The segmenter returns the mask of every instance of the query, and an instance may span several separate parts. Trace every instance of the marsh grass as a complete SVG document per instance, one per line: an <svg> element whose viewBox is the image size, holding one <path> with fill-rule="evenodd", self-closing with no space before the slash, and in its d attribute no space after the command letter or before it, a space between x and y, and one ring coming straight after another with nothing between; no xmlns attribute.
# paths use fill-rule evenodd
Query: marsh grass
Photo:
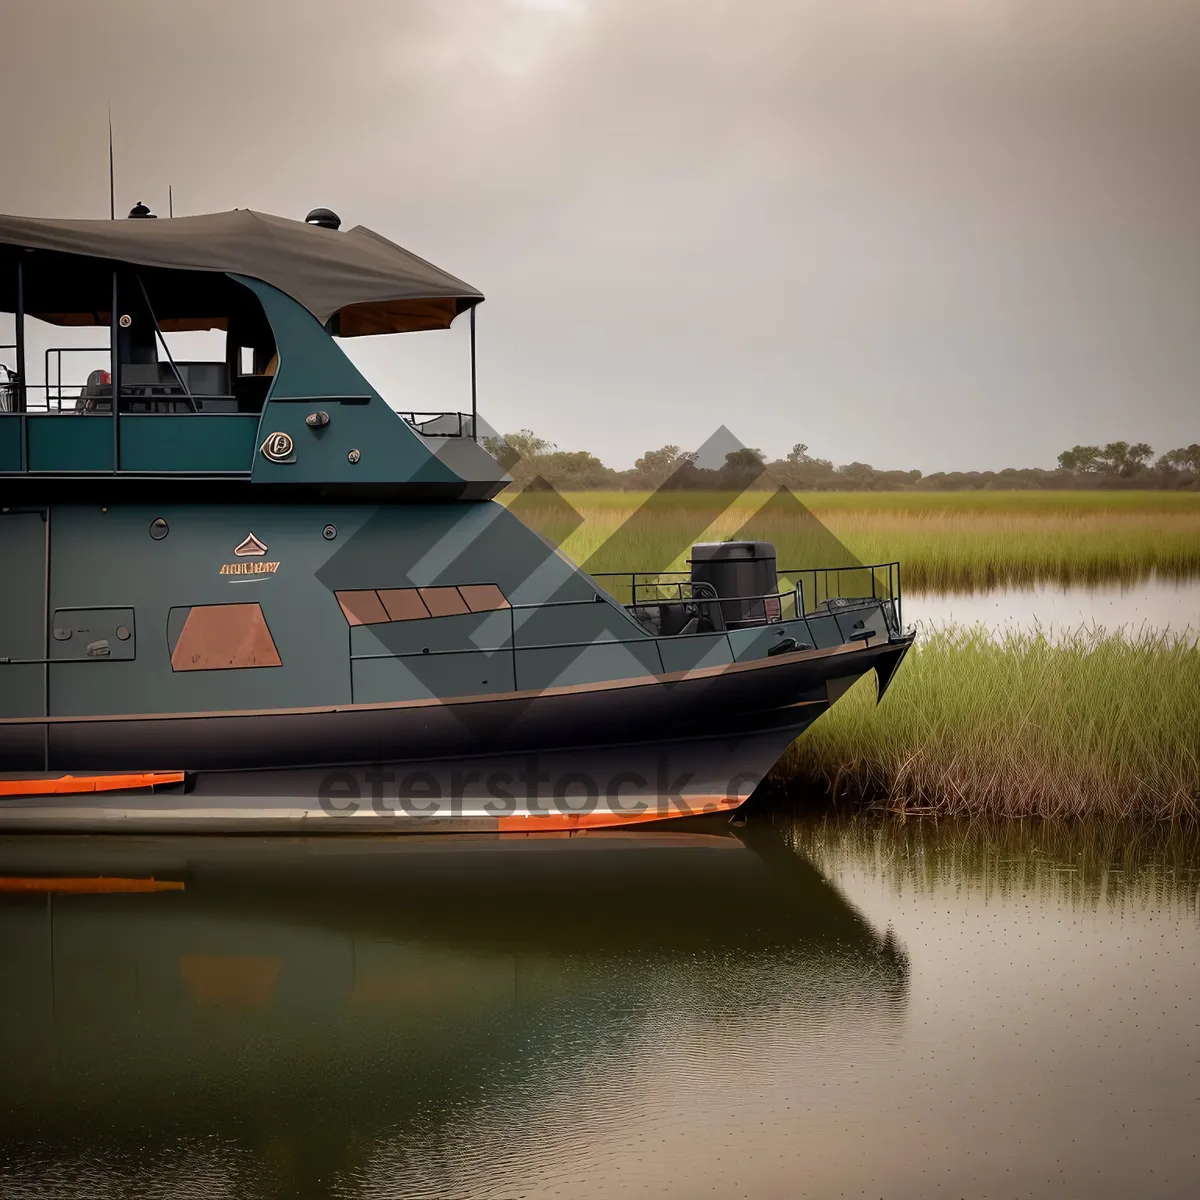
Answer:
<svg viewBox="0 0 1200 1200"><path fill-rule="evenodd" d="M781 568L901 561L904 585L911 590L961 591L1052 582L1063 584L1135 583L1152 575L1173 580L1200 576L1200 494L1123 492L867 493L817 493L773 498L764 493L659 493L641 510L642 494L590 492L565 495L582 523L553 496L528 493L515 503L521 517L588 570L684 570L692 542L740 537L774 542Z"/></svg>
<svg viewBox="0 0 1200 1200"><path fill-rule="evenodd" d="M795 497L806 507L817 512L853 511L929 513L1131 513L1200 513L1200 491L1131 490L1117 491L980 490L976 491L918 492L849 491L839 492L794 492ZM706 506L715 495L721 508L733 505L749 511L759 508L770 493L758 491L718 493L706 492L653 492L655 505L664 508L690 508ZM576 508L632 510L644 504L652 494L646 491L597 491L563 492L563 497ZM527 493L531 500L537 493Z"/></svg>
<svg viewBox="0 0 1200 1200"><path fill-rule="evenodd" d="M874 676L862 679L794 744L774 772L773 782L791 787L817 786L858 804L913 815L1069 818L1083 817L1200 818L1200 647L1169 636L1146 633L1130 639L1085 629L1052 641L1044 632L1009 634L999 641L985 629L951 629L928 634L909 654L881 705L874 706Z"/></svg>
<svg viewBox="0 0 1200 1200"><path fill-rule="evenodd" d="M928 634L904 663L880 709L874 708L874 677L854 687L788 752L772 779L786 789L815 787L851 801L904 814L1013 817L1200 818L1200 646L1149 632L1130 639L1083 629L1066 638L1011 632L998 641L990 631L958 629ZM817 493L800 495L681 493L638 494L588 492L563 497L528 492L514 500L518 513L590 572L685 570L689 547L696 541L748 538L775 542L780 569L900 560L906 591L962 591L1055 582L1066 585L1200 577L1200 493L1133 492Z"/></svg>

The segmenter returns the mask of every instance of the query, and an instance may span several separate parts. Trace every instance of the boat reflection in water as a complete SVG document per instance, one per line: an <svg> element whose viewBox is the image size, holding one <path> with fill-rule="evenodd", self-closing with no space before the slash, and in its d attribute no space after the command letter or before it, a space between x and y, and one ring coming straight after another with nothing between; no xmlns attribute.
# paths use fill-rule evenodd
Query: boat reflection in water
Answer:
<svg viewBox="0 0 1200 1200"><path fill-rule="evenodd" d="M602 1158L676 1120L706 1121L721 1088L765 1087L773 1062L801 1042L819 1054L822 1024L855 1025L877 1046L898 1036L908 990L904 951L871 928L810 865L765 829L701 823L665 833L593 833L564 837L342 840L9 838L0 841L0 1055L1 1191L6 1195L508 1195L603 1170Z"/></svg>

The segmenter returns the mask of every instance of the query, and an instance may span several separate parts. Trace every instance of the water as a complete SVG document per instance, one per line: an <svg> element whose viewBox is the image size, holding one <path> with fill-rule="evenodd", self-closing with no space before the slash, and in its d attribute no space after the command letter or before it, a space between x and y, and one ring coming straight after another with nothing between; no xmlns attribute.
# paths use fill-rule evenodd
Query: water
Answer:
<svg viewBox="0 0 1200 1200"><path fill-rule="evenodd" d="M739 831L720 820L669 832L518 839L134 840L13 838L0 841L0 876L149 877L183 882L182 890L137 894L0 894L0 1196L316 1196L407 1197L1182 1196L1200 1191L1197 987L1200 983L1200 853L1193 837L1123 831L798 820L758 813Z"/></svg>
<svg viewBox="0 0 1200 1200"><path fill-rule="evenodd" d="M1194 643L1200 636L1200 580L1153 579L1129 586L1115 584L1065 587L1048 583L1030 588L1005 588L968 594L906 593L903 598L904 621L926 630L951 625L982 625L997 635L1040 629L1057 638L1084 627L1096 627L1130 636L1143 631L1176 633Z"/></svg>

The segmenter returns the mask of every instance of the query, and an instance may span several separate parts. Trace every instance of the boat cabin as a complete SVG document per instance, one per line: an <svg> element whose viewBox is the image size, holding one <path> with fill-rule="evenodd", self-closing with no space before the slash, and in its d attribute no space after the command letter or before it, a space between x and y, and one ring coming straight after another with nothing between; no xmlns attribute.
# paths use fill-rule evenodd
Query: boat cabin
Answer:
<svg viewBox="0 0 1200 1200"><path fill-rule="evenodd" d="M505 485L505 473L476 442L474 324L480 292L365 228L342 231L334 213L316 209L305 223L245 210L195 217L155 219L140 204L127 221L68 221L0 216L0 311L12 315L13 341L0 349L0 491L25 498L53 479L55 497L88 498L98 480L127 494L149 479L178 492L202 483L206 500L225 489L244 499L246 485L397 499L486 499ZM443 329L465 314L471 326L471 412L397 414L361 374L338 344L338 338ZM51 328L92 329L102 335L90 345L33 345L32 322ZM168 336L201 331L215 333L219 351L204 359L175 357Z"/></svg>

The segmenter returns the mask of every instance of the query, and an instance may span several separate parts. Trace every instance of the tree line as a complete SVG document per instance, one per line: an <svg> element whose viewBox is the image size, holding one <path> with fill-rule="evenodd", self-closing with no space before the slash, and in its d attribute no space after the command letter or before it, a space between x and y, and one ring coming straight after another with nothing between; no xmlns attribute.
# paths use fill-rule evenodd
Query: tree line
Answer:
<svg viewBox="0 0 1200 1200"><path fill-rule="evenodd" d="M1058 456L1058 468L1007 468L999 471L941 472L924 475L919 471L886 471L861 462L836 465L830 460L810 455L808 446L798 442L784 458L771 460L760 450L745 448L729 453L719 468L698 466L697 455L672 444L644 452L629 470L614 470L588 451L564 451L528 429L483 439L484 445L512 475L518 487L552 487L558 490L742 490L752 487L785 487L806 491L1152 488L1200 490L1200 442L1156 455L1148 443L1113 442L1101 447L1076 445Z"/></svg>

